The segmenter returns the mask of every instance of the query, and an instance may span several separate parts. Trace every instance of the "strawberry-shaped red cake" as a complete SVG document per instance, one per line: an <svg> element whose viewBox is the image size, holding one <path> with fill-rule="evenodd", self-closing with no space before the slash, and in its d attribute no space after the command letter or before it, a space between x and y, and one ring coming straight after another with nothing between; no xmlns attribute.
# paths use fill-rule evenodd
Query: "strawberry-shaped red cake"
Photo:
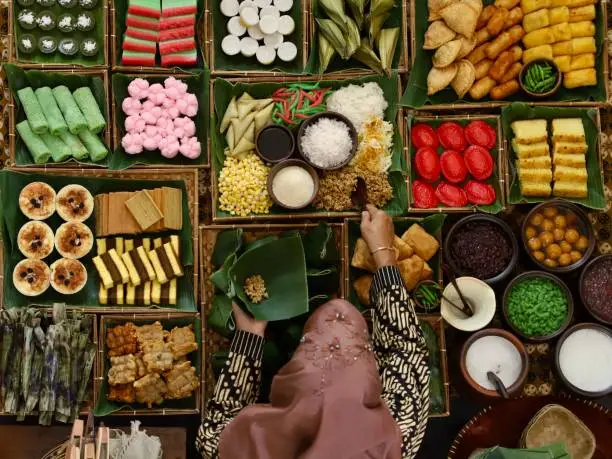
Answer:
<svg viewBox="0 0 612 459"><path fill-rule="evenodd" d="M467 147L467 143L463 129L457 122L444 122L438 126L436 132L441 145L448 150L454 150L461 153Z"/></svg>
<svg viewBox="0 0 612 459"><path fill-rule="evenodd" d="M411 139L413 144L415 148L419 149L423 147L430 147L436 149L439 144L438 139L434 130L430 125L423 123L417 123L412 126L411 131Z"/></svg>
<svg viewBox="0 0 612 459"><path fill-rule="evenodd" d="M434 188L430 184L420 180L414 180L412 183L412 195L415 208L434 208L438 206L439 200L436 195Z"/></svg>
<svg viewBox="0 0 612 459"><path fill-rule="evenodd" d="M492 185L474 180L470 180L465 184L464 188L469 202L476 205L489 205L495 202L496 198L496 193L494 188Z"/></svg>
<svg viewBox="0 0 612 459"><path fill-rule="evenodd" d="M464 160L467 168L472 177L478 180L485 180L491 176L493 172L494 164L493 159L489 152L483 147L476 145L472 145L464 152Z"/></svg>
<svg viewBox="0 0 612 459"><path fill-rule="evenodd" d="M416 153L414 159L414 163L417 174L419 177L429 182L434 182L439 180L441 171L440 166L440 159L435 149L427 146L426 146L419 149Z"/></svg>
<svg viewBox="0 0 612 459"><path fill-rule="evenodd" d="M467 205L468 201L465 191L457 185L450 184L444 181L439 183L435 191L435 193L439 200L444 204L449 207L463 207Z"/></svg>
<svg viewBox="0 0 612 459"><path fill-rule="evenodd" d="M447 150L440 156L440 164L443 175L450 183L460 183L466 179L468 171L464 162L462 155L456 151L452 150Z"/></svg>

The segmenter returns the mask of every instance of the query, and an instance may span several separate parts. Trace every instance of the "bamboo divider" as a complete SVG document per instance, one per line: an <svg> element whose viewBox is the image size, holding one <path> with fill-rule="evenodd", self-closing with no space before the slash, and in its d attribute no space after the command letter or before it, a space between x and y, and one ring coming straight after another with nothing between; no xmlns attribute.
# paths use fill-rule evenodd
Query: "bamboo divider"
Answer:
<svg viewBox="0 0 612 459"><path fill-rule="evenodd" d="M195 159L193 164L154 164L138 163L133 166L135 167L148 169L151 168L176 169L208 168L210 164L210 140L208 139L206 144L207 148L203 144L201 148L205 149L205 160L204 164L197 164ZM113 124L112 146L114 150L120 148L123 128L115 124L118 122L117 111L122 110L121 105L118 101L114 101L114 92L111 96L114 103L111 104L111 108ZM125 73L126 77L137 78L163 78L171 75L161 73ZM195 74L174 72L171 76L178 78L187 78L196 76ZM210 121L210 115L207 115L207 121Z"/></svg>
<svg viewBox="0 0 612 459"><path fill-rule="evenodd" d="M20 61L17 57L16 38L14 30L16 25L14 19L14 6L15 0L8 0L8 63L16 64L25 69L36 69L40 70L49 69L103 69L107 69L109 64L108 41L108 30L109 4L113 0L100 0L103 7L103 34L102 45L103 59L104 63L90 66L86 66L77 64L63 63L36 63L24 61Z"/></svg>
<svg viewBox="0 0 612 459"><path fill-rule="evenodd" d="M331 211L309 212L300 212L280 214L263 214L243 216L233 216L221 217L217 216L217 204L219 197L217 171L214 164L211 138L216 133L209 131L209 154L211 158L210 164L212 219L215 224L226 224L244 221L257 222L261 220L275 221L284 220L313 219L334 219L356 217L361 216L359 211L347 211L341 212ZM231 83L255 84L260 83L283 83L329 81L337 81L339 74L331 74L320 76L290 76L259 78L222 78ZM211 79L209 95L210 111L211 115L215 113L214 88L215 79ZM404 131L400 128L402 121L402 110L399 106L396 118L398 132L403 143ZM343 79L358 78L371 75L358 74L344 74ZM401 97L401 82L398 77L398 98Z"/></svg>
<svg viewBox="0 0 612 459"><path fill-rule="evenodd" d="M212 302L215 292L215 288L210 280L213 269L211 259L218 234L222 231L240 228L244 230L245 235L257 238L290 230L300 230L304 231L316 228L316 223L266 224L226 225L201 225L199 229L200 233L199 239L201 244L200 255L200 270L202 274L200 278L202 327L203 345L203 372L206 380L202 382L203 388L204 405L212 394L215 386L215 379L212 367L212 357L214 353L223 347L229 347L229 341L212 330L208 331L207 320L208 315L212 309ZM346 294L343 280L346 275L345 271L347 266L343 248L345 245L343 223L328 223L335 235L339 258L339 274L340 284L338 288L339 297L344 298Z"/></svg>
<svg viewBox="0 0 612 459"><path fill-rule="evenodd" d="M17 167L30 169L43 167L51 169L74 168L100 168L105 166L101 165L82 163L75 160L59 163L50 162L45 164L39 164L17 165L15 161L16 135L16 119L17 109L15 103L15 98L12 91L9 90L9 102L8 106L9 112L8 121L9 119L9 159L6 164L6 167ZM102 133L103 140L109 151L109 155L112 154L111 134L113 118L111 113L110 94L110 80L108 71L104 69L60 68L48 69L55 73L82 76L100 77L103 81L105 94L105 107L107 124ZM19 64L20 67L25 67L25 69L43 71L41 67L32 68Z"/></svg>
<svg viewBox="0 0 612 459"><path fill-rule="evenodd" d="M225 24L215 24L213 20L212 7L212 0L205 0L205 47L206 51L205 54L207 63L212 75L217 76L240 77L263 77L276 78L289 75L285 72L274 70L240 70L218 69L215 64L215 26L225 28ZM302 6L301 18L302 22L302 35L301 39L302 53L302 68L305 69L310 52L308 10L308 0L302 0ZM300 37L296 37L296 41L300 39ZM219 7L216 1L216 7Z"/></svg>
<svg viewBox="0 0 612 459"><path fill-rule="evenodd" d="M192 323L201 316L198 312L176 314L159 312L159 313L132 314L130 315L122 314L102 315L100 319L99 330L98 351L96 373L94 380L94 392L98 395L105 377L106 341L105 334L107 321L113 321L134 322L135 326L152 323L159 320L164 326L164 320L185 319L192 319ZM164 408L158 407L149 409L144 406L141 408L131 409L125 406L119 410L108 415L110 416L171 416L199 414L201 409L203 380L205 374L202 357L203 357L202 347L204 346L204 335L202 334L198 350L201 365L199 377L200 377L200 387L193 394L195 404L193 408ZM99 401L96 397L96 403Z"/></svg>
<svg viewBox="0 0 612 459"><path fill-rule="evenodd" d="M97 351L99 343L98 326L98 319L96 314L88 312L83 314L85 316L92 316L92 342L96 349L89 379L88 387L86 392L91 389L92 393L89 400L79 410L79 416L87 416L89 412L97 404L97 391L94 390L95 384L95 376L97 371L98 359L98 351ZM53 308L45 308L41 310L47 318L51 318L53 313ZM0 418L5 417L11 417L16 415L8 414L0 410ZM40 412L34 411L29 416L38 416Z"/></svg>
<svg viewBox="0 0 612 459"><path fill-rule="evenodd" d="M160 169L141 169L117 171L98 169L74 169L45 168L24 170L20 169L8 168L14 172L38 174L45 174L59 176L82 176L96 178L112 178L118 180L148 180L152 181L167 180L184 180L186 190L190 217L192 225L193 262L193 283L194 297L197 305L198 291L198 228L199 210L198 177L197 169L182 170ZM173 308L165 308L141 306L91 306L67 305L67 309L88 313L144 313L161 311L174 315L184 314L186 312ZM5 266L3 263L0 267L0 309L4 309L4 282L12 282L10 273L5 279ZM36 302L31 304L36 307Z"/></svg>
<svg viewBox="0 0 612 459"><path fill-rule="evenodd" d="M608 32L608 22L607 1L603 0L599 2L599 13L602 17L604 40L602 44L601 61L600 65L603 71L605 101L543 101L531 100L521 101L535 106L544 105L558 107L600 107L609 106L610 93L608 84L609 80L609 72L608 47L609 43ZM468 102L445 104L436 104L424 105L417 109L424 111L447 110L486 109L493 109L502 107L508 104L508 101L487 101L485 102ZM421 0L410 0L410 47L412 59L412 65L415 66L416 52L416 38L415 34L416 26L416 2L426 3Z"/></svg>
<svg viewBox="0 0 612 459"><path fill-rule="evenodd" d="M498 148L497 165L497 171L499 179L500 193L499 199L502 206L501 212L506 208L509 191L507 184L509 183L508 174L508 156L507 143L503 136L501 125L501 117L498 115L471 114L467 113L463 115L423 115L417 114L414 118L414 122L430 122L436 120L446 120L450 121L465 120L495 120L497 125L496 131ZM405 111L406 114L403 119L404 139L404 150L408 171L406 180L407 184L408 202L408 211L411 213L423 214L440 213L461 213L470 212L475 213L479 211L478 206L450 207L439 207L431 209L423 209L412 206L412 180L411 176L412 168L412 145L408 119L409 114Z"/></svg>
<svg viewBox="0 0 612 459"><path fill-rule="evenodd" d="M110 39L111 44L110 51L110 66L113 71L125 73L137 72L175 75L189 73L190 70L197 71L203 71L196 66L183 68L177 67L165 67L157 66L153 67L147 66L125 66L121 64L121 57L122 53L121 46L122 41L120 36L118 36L116 23L118 18L114 2L111 0L111 4L109 17L111 30ZM207 9L199 12L196 22L196 31L195 36L197 52L206 60L206 26Z"/></svg>
<svg viewBox="0 0 612 459"><path fill-rule="evenodd" d="M596 148L599 165L599 169L601 177L601 183L605 185L606 181L605 180L604 164L603 157L601 153L601 140L600 135L602 132L600 108L595 108L596 112L595 123L597 128L598 134L596 142ZM505 147L507 159L506 196L509 201L511 186L515 177L514 167L509 165L516 160L510 152L511 148L508 146L508 142L506 138L504 138ZM542 197L542 201L548 200L549 198ZM510 203L508 201L508 205L515 205Z"/></svg>

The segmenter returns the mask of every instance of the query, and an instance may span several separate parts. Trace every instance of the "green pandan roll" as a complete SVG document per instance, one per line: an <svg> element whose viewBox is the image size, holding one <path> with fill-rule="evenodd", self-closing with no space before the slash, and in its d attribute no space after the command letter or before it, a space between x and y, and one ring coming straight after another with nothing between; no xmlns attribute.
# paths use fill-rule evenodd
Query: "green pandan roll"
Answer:
<svg viewBox="0 0 612 459"><path fill-rule="evenodd" d="M36 89L35 94L47 121L49 130L52 134L57 136L61 133L68 131L68 126L65 121L55 99L52 91L50 87L47 86Z"/></svg>
<svg viewBox="0 0 612 459"><path fill-rule="evenodd" d="M71 152L69 147L62 141L60 137L56 137L48 132L40 135L41 138L45 144L49 149L54 162L61 162L65 161L71 157Z"/></svg>
<svg viewBox="0 0 612 459"><path fill-rule="evenodd" d="M29 150L36 164L42 164L48 162L51 157L51 152L40 136L34 132L31 128L28 120L25 120L16 125L17 131Z"/></svg>
<svg viewBox="0 0 612 459"><path fill-rule="evenodd" d="M79 137L86 147L89 153L90 158L93 162L97 162L102 160L108 155L108 151L104 143L98 138L99 137L88 130L86 130L80 133L79 132Z"/></svg>
<svg viewBox="0 0 612 459"><path fill-rule="evenodd" d="M88 87L82 87L73 92L73 96L82 113L87 121L89 130L96 134L102 131L106 125L106 121L90 88Z"/></svg>
<svg viewBox="0 0 612 459"><path fill-rule="evenodd" d="M52 92L68 126L70 133L77 134L87 129L88 126L87 121L81 112L69 89L64 85L53 88Z"/></svg>
<svg viewBox="0 0 612 459"><path fill-rule="evenodd" d="M48 124L42 108L32 88L30 86L17 91L18 96L24 109L32 131L37 134L45 133L48 129Z"/></svg>
<svg viewBox="0 0 612 459"><path fill-rule="evenodd" d="M88 151L79 138L79 137L73 134L68 131L64 133L60 133L60 137L64 143L68 146L73 157L78 160L82 160L88 156Z"/></svg>

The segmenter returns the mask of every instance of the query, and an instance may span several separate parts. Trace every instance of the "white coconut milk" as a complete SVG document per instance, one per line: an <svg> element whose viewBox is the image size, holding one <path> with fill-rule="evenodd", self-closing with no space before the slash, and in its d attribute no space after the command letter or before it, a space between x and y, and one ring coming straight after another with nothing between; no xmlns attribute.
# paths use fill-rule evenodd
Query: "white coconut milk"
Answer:
<svg viewBox="0 0 612 459"><path fill-rule="evenodd" d="M599 392L604 391L612 387L612 337L601 331L593 329L580 329L573 332L563 343L559 355L559 370L572 385L586 392Z"/></svg>
<svg viewBox="0 0 612 459"><path fill-rule="evenodd" d="M502 381L507 388L511 386L519 379L523 366L521 355L512 342L507 339L500 336L491 335L480 338L472 343L468 349L466 355L466 367L469 375L476 383L485 389L490 390L495 390L495 386L488 380L487 373L490 371L497 375Z"/></svg>

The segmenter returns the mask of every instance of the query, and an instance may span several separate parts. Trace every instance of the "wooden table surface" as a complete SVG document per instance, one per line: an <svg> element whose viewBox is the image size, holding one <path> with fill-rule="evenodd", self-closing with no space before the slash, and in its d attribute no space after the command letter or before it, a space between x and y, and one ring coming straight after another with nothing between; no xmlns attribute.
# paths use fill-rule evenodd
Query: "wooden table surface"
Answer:
<svg viewBox="0 0 612 459"><path fill-rule="evenodd" d="M0 425L0 458L7 459L37 459L59 444L67 439L70 434L71 427L57 426L46 427L40 426L12 425ZM141 427L150 435L159 436L162 445L164 459L186 459L186 429L178 427ZM123 426L122 430L126 431L130 429Z"/></svg>

